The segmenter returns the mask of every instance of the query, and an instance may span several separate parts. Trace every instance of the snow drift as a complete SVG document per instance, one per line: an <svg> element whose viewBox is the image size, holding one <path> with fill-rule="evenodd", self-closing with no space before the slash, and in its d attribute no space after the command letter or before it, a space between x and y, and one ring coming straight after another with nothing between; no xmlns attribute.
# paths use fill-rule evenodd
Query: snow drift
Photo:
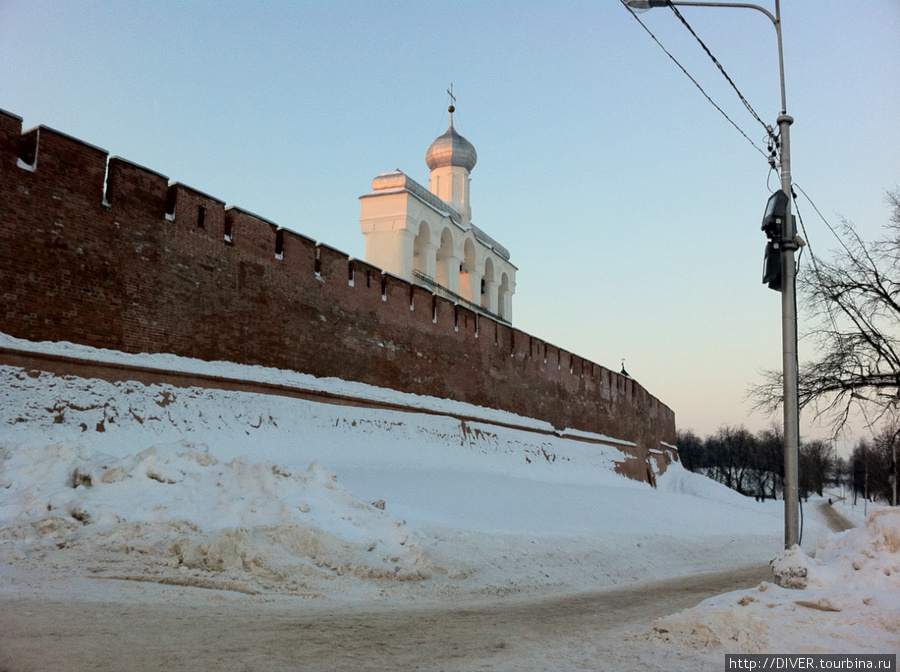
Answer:
<svg viewBox="0 0 900 672"><path fill-rule="evenodd" d="M516 430L489 409L465 408L465 416L482 420L461 422L442 401L353 386L354 396L418 406L428 413L389 411L251 393L56 376L13 366L0 366L0 593L13 596L51 594L69 599L116 599L118 579L265 595L345 599L468 599L527 593L572 593L771 561L781 550L783 504L753 501L673 463L657 480L657 490L613 473L617 449L530 430L527 419L515 419ZM833 537L813 507L807 507L804 544L815 558L795 549L774 564L806 582L802 591L764 583L755 590L721 596L683 613L657 621L649 640L665 647L795 651L898 650L897 514L875 514L864 529ZM252 367L76 348L76 354L128 364L190 371L347 393L347 384ZM15 343L16 347L72 356L73 345Z"/></svg>
<svg viewBox="0 0 900 672"><path fill-rule="evenodd" d="M441 566L416 547L414 533L383 511L384 502L362 503L337 482L337 476L317 462L299 470L276 464L235 459L224 463L211 455L208 448L186 441L149 447L137 454L116 458L70 442L37 449L0 448L0 488L5 493L0 508L0 558L11 565L35 570L49 565L59 572L85 572L95 577L150 581L252 592L305 593L319 590L321 582L344 575L357 579L424 580L433 572L456 576L465 575L460 569Z"/></svg>
<svg viewBox="0 0 900 672"><path fill-rule="evenodd" d="M876 509L866 518L865 525L827 537L811 557L796 546L780 554L772 563L775 576L790 587L764 582L753 590L732 592L709 599L695 607L654 622L650 640L685 647L720 648L728 652L755 653L774 652L821 653L887 653L900 651L900 510Z"/></svg>

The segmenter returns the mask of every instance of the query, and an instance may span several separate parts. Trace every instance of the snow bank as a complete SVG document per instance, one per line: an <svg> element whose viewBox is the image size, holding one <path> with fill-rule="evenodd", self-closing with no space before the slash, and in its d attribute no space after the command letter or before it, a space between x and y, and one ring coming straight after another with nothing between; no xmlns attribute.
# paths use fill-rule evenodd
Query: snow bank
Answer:
<svg viewBox="0 0 900 672"><path fill-rule="evenodd" d="M900 510L879 508L868 516L864 525L826 538L812 558L797 547L785 551L772 562L774 574L786 588L765 581L753 590L732 592L709 599L695 607L655 621L650 636L651 641L685 648L719 648L731 653L890 653L900 651Z"/></svg>
<svg viewBox="0 0 900 672"><path fill-rule="evenodd" d="M171 593L146 582L257 594L266 601L280 595L352 599L468 599L540 592L569 593L767 562L782 550L783 502L755 502L673 463L657 480L657 489L612 473L619 452L610 447L490 423L502 419L487 409L464 409L469 422L434 412L459 413L460 405L284 372L154 355L127 355L60 344L30 344L0 335L0 344L116 362L270 382L428 408L427 414L342 406L269 395L57 376L0 365L0 594L82 600L171 599ZM756 652L888 652L900 650L900 514L891 510L874 512L861 528L822 538L826 526L816 506L806 507L804 542L811 554L795 548L772 563L785 584L791 576L803 589L787 589L767 582L752 590L726 594L654 623L650 639L666 659L674 646L701 658L713 650ZM197 590L178 594L196 601Z"/></svg>
<svg viewBox="0 0 900 672"><path fill-rule="evenodd" d="M342 406L264 394L87 379L0 366L0 446L8 457L5 479L18 484L16 497L3 500L0 527L23 515L26 525L0 543L15 569L42 572L39 585L48 586L53 576L117 576L171 582L186 575L208 586L227 580L248 590L310 592L336 597L490 595L535 591L581 591L768 561L780 550L781 509L777 502L756 503L674 465L658 478L659 489L615 475L616 448L447 416ZM296 558L272 541L273 530L300 530L300 524L333 549L344 543L347 559L331 570L301 552ZM344 517L362 515L352 504L313 506L313 494L336 496L336 491L321 488L308 467L316 462L339 479L333 484L359 505L386 504L353 528ZM371 575L422 576L417 581L356 580L352 568ZM232 555L221 562L199 558L197 553L220 553L225 544ZM111 547L114 520L129 540ZM396 532L410 539L401 549L389 550L397 524ZM298 577L288 567L294 564L311 574ZM23 584L6 583L0 590L15 590ZM10 537L23 534L32 546Z"/></svg>
<svg viewBox="0 0 900 672"><path fill-rule="evenodd" d="M0 508L0 558L14 567L37 569L45 567L106 578L122 578L254 592L306 593L321 590L323 581L345 575L356 579L423 580L432 572L461 576L461 570L441 566L416 548L415 534L383 511L383 502L361 503L339 484L335 475L317 462L302 471L271 463L242 460L218 461L206 447L184 441L152 446L135 455L116 458L77 444L56 444L39 449L0 448L0 490L4 494Z"/></svg>

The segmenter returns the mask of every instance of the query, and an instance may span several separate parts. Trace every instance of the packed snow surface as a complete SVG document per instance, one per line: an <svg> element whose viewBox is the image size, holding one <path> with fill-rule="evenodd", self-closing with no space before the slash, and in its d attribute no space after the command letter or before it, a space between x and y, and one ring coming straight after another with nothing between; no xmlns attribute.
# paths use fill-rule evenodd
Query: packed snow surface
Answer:
<svg viewBox="0 0 900 672"><path fill-rule="evenodd" d="M312 597L331 600L443 600L584 591L771 561L801 579L802 588L786 589L767 582L752 591L725 595L656 622L648 640L658 646L723 648L729 651L806 650L789 642L808 642L819 651L846 652L849 647L889 653L900 649L899 521L896 511L875 511L862 528L831 535L813 500L804 506L804 546L781 555L783 503L757 502L673 464L657 480L657 489L612 472L622 454L613 447L579 441L576 433L548 434L544 423L453 402L280 371L156 355L126 355L65 344L33 344L3 336L0 345L55 354L319 390L414 408L408 412L329 404L271 395L56 376L11 365L0 368L0 592L9 595L53 593L83 599L108 598L117 581L85 582L85 577L151 582L258 594ZM845 515L860 520L855 509L844 508Z"/></svg>
<svg viewBox="0 0 900 672"><path fill-rule="evenodd" d="M753 590L731 592L706 600L695 607L653 622L652 640L690 647L715 647L746 653L784 652L827 653L897 653L900 649L900 509L881 508L869 514L863 525L825 538L812 558L797 547L782 552L773 562L774 573L787 588L766 581Z"/></svg>

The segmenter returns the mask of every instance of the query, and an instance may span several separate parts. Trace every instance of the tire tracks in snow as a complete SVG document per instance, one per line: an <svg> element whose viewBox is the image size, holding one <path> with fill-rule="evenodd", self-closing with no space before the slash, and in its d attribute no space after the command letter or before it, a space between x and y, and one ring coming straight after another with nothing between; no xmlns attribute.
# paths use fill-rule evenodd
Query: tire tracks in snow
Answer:
<svg viewBox="0 0 900 672"><path fill-rule="evenodd" d="M220 593L163 587L153 599L134 599L134 590L123 591L120 602L53 600L42 597L0 597L0 671L9 672L40 670L128 670L132 672L216 670L224 672L249 672L278 670L374 672L384 670L422 670L452 672L483 670L530 672L605 669L677 670L718 659L722 652L676 651L648 643L646 636L654 619L691 607L714 594L752 587L771 578L768 564L757 564L730 570L638 584L628 587L567 596L422 603L328 603L306 600L223 597Z"/></svg>

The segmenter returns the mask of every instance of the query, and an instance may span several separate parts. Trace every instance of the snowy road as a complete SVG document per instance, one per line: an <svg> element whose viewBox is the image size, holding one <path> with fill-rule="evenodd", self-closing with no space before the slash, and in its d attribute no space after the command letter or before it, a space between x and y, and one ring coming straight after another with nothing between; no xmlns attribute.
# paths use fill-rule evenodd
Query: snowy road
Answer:
<svg viewBox="0 0 900 672"><path fill-rule="evenodd" d="M830 529L835 532L841 532L852 528L853 524L842 515L835 511L829 499L829 503L821 503L818 507Z"/></svg>
<svg viewBox="0 0 900 672"><path fill-rule="evenodd" d="M655 618L687 608L714 594L751 587L771 578L769 565L760 564L729 571L640 584L633 587L560 598L506 600L501 603L423 605L371 604L335 607L319 601L262 600L242 596L234 598L215 593L185 601L88 602L3 598L0 603L0 668L6 672L33 670L79 670L181 671L212 670L250 672L276 670L324 671L429 670L437 671L514 670L521 672L581 670L680 670L720 663L724 652L675 651L650 645L644 636Z"/></svg>

